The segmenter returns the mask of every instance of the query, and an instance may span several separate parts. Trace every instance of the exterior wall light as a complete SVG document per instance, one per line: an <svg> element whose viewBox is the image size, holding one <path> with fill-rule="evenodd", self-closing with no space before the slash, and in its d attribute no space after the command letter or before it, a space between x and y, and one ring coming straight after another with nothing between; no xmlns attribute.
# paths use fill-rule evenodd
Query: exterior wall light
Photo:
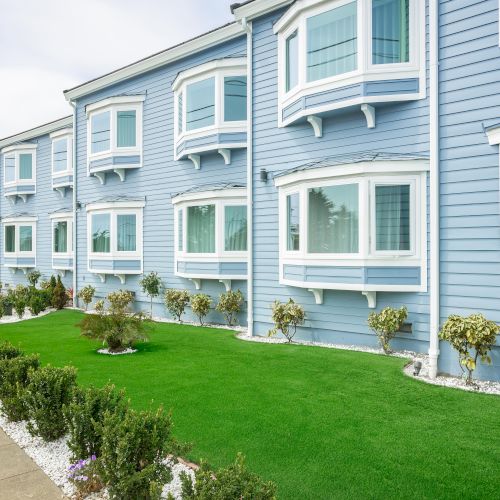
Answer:
<svg viewBox="0 0 500 500"><path fill-rule="evenodd" d="M266 183L268 180L268 173L266 169L262 168L261 167L260 174L260 181Z"/></svg>

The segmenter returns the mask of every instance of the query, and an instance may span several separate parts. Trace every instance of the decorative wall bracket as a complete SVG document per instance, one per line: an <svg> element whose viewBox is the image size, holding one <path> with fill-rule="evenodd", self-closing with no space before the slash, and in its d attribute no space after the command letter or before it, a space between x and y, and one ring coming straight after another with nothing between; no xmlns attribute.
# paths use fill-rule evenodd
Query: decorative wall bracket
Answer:
<svg viewBox="0 0 500 500"><path fill-rule="evenodd" d="M375 308L376 308L376 296L377 292L375 291L365 291L361 294L365 296L368 302L368 307L372 309Z"/></svg>
<svg viewBox="0 0 500 500"><path fill-rule="evenodd" d="M221 148L219 150L218 148L218 153L223 157L224 161L225 164L228 165L231 163L231 149Z"/></svg>
<svg viewBox="0 0 500 500"><path fill-rule="evenodd" d="M189 154L188 157L188 159L192 161L195 169L199 170L201 167L201 156L196 154Z"/></svg>
<svg viewBox="0 0 500 500"><path fill-rule="evenodd" d="M323 289L311 288L307 290L312 293L314 296L316 305L317 304L323 304Z"/></svg>
<svg viewBox="0 0 500 500"><path fill-rule="evenodd" d="M231 289L232 284L232 280L230 279L220 279L219 282L223 284L225 287L226 292L229 292Z"/></svg>
<svg viewBox="0 0 500 500"><path fill-rule="evenodd" d="M307 121L312 127L314 131L315 137L320 138L323 136L323 129L322 131L323 119L318 116L314 115L310 115L308 116L307 117Z"/></svg>
<svg viewBox="0 0 500 500"><path fill-rule="evenodd" d="M201 279L199 278L189 278L193 283L195 286L196 291L201 289Z"/></svg>
<svg viewBox="0 0 500 500"><path fill-rule="evenodd" d="M372 106L368 104L364 103L365 104L361 104L361 110L364 114L367 122L367 127L370 128L375 128L376 121L375 116L375 108Z"/></svg>

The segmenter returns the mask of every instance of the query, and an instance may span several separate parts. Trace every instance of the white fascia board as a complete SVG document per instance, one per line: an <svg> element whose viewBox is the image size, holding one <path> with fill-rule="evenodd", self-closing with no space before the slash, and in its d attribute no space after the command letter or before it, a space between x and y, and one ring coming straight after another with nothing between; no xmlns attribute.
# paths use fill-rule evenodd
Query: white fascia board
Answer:
<svg viewBox="0 0 500 500"><path fill-rule="evenodd" d="M3 154L15 151L27 151L36 150L37 146L37 144L29 143L27 144L17 144L3 148L0 152Z"/></svg>
<svg viewBox="0 0 500 500"><path fill-rule="evenodd" d="M19 142L28 140L48 134L54 131L59 129L68 127L72 127L73 120L73 116L71 115L52 122L48 123L15 135L0 140L0 148Z"/></svg>
<svg viewBox="0 0 500 500"><path fill-rule="evenodd" d="M71 101L102 89L109 86L173 62L237 37L245 34L243 27L238 23L234 23L225 26L189 41L171 48L108 74L96 79L64 92L66 100Z"/></svg>
<svg viewBox="0 0 500 500"><path fill-rule="evenodd" d="M54 139L66 136L68 136L72 135L73 129L69 127L68 127L51 133L50 136L51 139Z"/></svg>
<svg viewBox="0 0 500 500"><path fill-rule="evenodd" d="M65 212L57 212L49 215L49 218L52 219L73 219L73 212L69 211Z"/></svg>
<svg viewBox="0 0 500 500"><path fill-rule="evenodd" d="M424 172L429 170L429 160L424 159L420 160L402 160L404 161L393 160L374 162L364 162L326 167L320 167L312 169L298 170L282 176L275 178L275 186L280 187L312 180L317 180L340 177L358 175L392 174L399 173L409 173Z"/></svg>
<svg viewBox="0 0 500 500"><path fill-rule="evenodd" d="M100 210L114 209L118 209L122 208L127 209L135 209L142 208L146 205L145 201L113 201L111 202L99 202L93 203L86 205L86 211L89 212Z"/></svg>
<svg viewBox="0 0 500 500"><path fill-rule="evenodd" d="M499 127L493 128L486 130L486 136L487 134L489 144L492 145L500 144L500 125Z"/></svg>
<svg viewBox="0 0 500 500"><path fill-rule="evenodd" d="M308 9L322 3L325 3L325 0L306 0L294 3L277 22L273 26L274 33L276 34L282 31L292 22L297 18L299 14Z"/></svg>
<svg viewBox="0 0 500 500"><path fill-rule="evenodd" d="M87 116L92 112L98 109L108 107L113 105L128 104L134 104L144 102L146 97L143 93L140 95L130 95L118 96L110 97L94 103L90 104L86 106L86 112Z"/></svg>
<svg viewBox="0 0 500 500"><path fill-rule="evenodd" d="M247 60L245 56L240 58L226 58L214 60L181 72L176 77L172 86L172 90L176 91L184 81L188 80L206 73L212 72L218 69L241 69L242 71L246 71L246 64Z"/></svg>
<svg viewBox="0 0 500 500"><path fill-rule="evenodd" d="M246 188L230 188L228 189L224 189L208 191L203 191L190 193L186 193L178 195L172 198L172 204L176 205L183 202L187 202L205 200L215 200L220 199L239 198L243 199L246 198Z"/></svg>
<svg viewBox="0 0 500 500"><path fill-rule="evenodd" d="M257 17L259 17L285 6L290 5L295 0L257 0L233 9L233 13L237 22L243 19L247 19L249 21Z"/></svg>
<svg viewBox="0 0 500 500"><path fill-rule="evenodd" d="M30 223L39 221L37 216L18 215L20 216L14 216L3 218L2 221L3 224L15 223L30 222Z"/></svg>

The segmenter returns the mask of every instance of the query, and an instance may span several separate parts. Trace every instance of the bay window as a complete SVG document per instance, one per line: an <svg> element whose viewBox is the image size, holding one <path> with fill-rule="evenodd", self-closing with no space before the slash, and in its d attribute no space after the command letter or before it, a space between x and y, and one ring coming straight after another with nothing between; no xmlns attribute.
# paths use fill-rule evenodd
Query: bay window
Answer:
<svg viewBox="0 0 500 500"><path fill-rule="evenodd" d="M15 268L34 267L36 252L36 224L37 218L30 216L17 216L13 217L7 217L3 220L4 230L4 253L6 266Z"/></svg>
<svg viewBox="0 0 500 500"><path fill-rule="evenodd" d="M73 159L72 128L66 128L49 134L52 142L52 188L60 193L61 197L65 197L66 189L73 187Z"/></svg>
<svg viewBox="0 0 500 500"><path fill-rule="evenodd" d="M3 159L5 196L20 197L25 201L27 200L27 195L36 193L36 144L25 143L27 144L18 144L2 149Z"/></svg>

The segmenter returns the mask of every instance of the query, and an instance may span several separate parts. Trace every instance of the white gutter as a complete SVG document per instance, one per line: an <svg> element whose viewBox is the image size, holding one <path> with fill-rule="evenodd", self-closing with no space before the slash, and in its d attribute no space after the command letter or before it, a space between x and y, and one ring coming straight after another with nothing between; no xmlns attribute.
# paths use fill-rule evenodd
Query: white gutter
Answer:
<svg viewBox="0 0 500 500"><path fill-rule="evenodd" d="M72 229L73 233L73 306L77 307L77 257L78 253L77 238L77 210L76 206L77 200L77 107L75 102L71 100L69 102L73 109L73 143L72 147L73 165L73 196L72 200L73 208L73 225Z"/></svg>
<svg viewBox="0 0 500 500"><path fill-rule="evenodd" d="M440 313L440 237L439 222L440 218L439 211L439 120L439 35L438 12L439 7L438 0L429 0L429 36L430 76L429 105L430 127L430 314L429 369L429 377L436 378L438 368Z"/></svg>

